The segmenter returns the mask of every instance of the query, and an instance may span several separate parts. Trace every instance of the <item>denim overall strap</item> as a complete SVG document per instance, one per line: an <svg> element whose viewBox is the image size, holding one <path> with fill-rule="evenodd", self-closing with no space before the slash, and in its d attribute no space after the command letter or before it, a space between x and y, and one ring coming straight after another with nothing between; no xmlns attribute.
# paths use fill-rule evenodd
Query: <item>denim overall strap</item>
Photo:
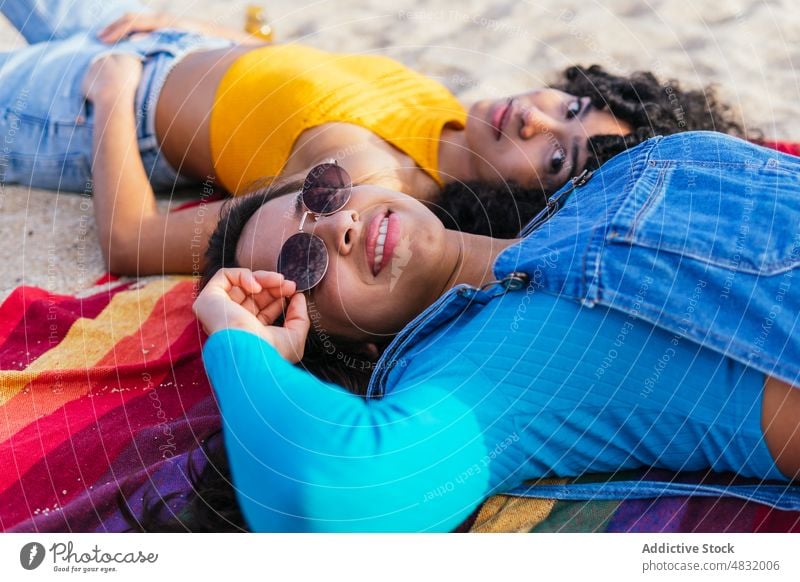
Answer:
<svg viewBox="0 0 800 582"><path fill-rule="evenodd" d="M446 322L465 310L472 301L487 302L492 295L463 284L453 288L440 297L431 305L403 328L399 334L392 340L379 359L371 376L366 395L367 398L382 398L390 387L397 383L406 365L405 355L412 346L419 342Z"/></svg>
<svg viewBox="0 0 800 582"><path fill-rule="evenodd" d="M613 500L642 499L677 496L710 497L732 497L755 502L774 508L783 510L800 511L800 487L783 485L715 485L654 481L611 481L613 482L556 485L539 485L521 486L503 493L510 496L564 500Z"/></svg>

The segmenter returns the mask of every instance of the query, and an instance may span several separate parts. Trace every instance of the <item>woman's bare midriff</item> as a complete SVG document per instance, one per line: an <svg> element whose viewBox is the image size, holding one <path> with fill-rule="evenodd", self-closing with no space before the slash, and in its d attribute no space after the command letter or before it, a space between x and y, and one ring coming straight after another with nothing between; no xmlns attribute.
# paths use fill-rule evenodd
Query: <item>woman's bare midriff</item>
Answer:
<svg viewBox="0 0 800 582"><path fill-rule="evenodd" d="M235 61L245 53L264 46L238 46L191 53L179 61L168 75L156 105L156 134L162 151L168 162L184 176L203 182L216 176L210 146L210 121L217 89L225 74ZM285 173L298 173L327 157L337 157L342 165L355 177L371 176L379 167L387 176L384 186L415 193L420 198L432 198L438 191L438 186L429 175L419 169L411 158L367 129L347 123L330 122L305 130L297 139L283 169Z"/></svg>
<svg viewBox="0 0 800 582"><path fill-rule="evenodd" d="M210 144L210 117L213 107L216 91L224 75L235 60L245 53L261 47L257 46L234 46L221 49L194 52L181 59L168 75L156 105L156 134L163 153L170 164L185 176L203 181L214 175Z"/></svg>

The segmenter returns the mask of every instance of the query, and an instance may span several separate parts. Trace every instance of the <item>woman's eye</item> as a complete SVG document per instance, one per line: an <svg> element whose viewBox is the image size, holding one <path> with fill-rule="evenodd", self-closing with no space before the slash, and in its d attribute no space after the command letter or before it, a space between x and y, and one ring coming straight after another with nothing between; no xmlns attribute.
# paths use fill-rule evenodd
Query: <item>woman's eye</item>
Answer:
<svg viewBox="0 0 800 582"><path fill-rule="evenodd" d="M564 165L566 155L563 149L558 149L553 155L551 159L551 171L556 174L560 172Z"/></svg>
<svg viewBox="0 0 800 582"><path fill-rule="evenodd" d="M566 118L569 119L575 118L580 112L582 108L581 100L576 99L567 105L567 111Z"/></svg>

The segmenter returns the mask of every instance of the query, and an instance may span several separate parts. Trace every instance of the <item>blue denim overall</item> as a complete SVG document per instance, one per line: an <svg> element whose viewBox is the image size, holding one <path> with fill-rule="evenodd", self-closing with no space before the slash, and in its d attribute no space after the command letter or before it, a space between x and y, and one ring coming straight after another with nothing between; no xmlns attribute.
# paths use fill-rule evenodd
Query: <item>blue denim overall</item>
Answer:
<svg viewBox="0 0 800 582"><path fill-rule="evenodd" d="M370 382L368 397L379 398L392 388L394 375L402 373L405 356L443 326L458 325L457 318L472 302L486 303L497 294L517 292L522 308L538 290L573 299L587 306L604 306L652 323L675 334L673 341L698 343L764 373L798 385L800 377L800 281L793 278L800 275L800 159L717 133L694 132L653 139L611 160L591 175L564 187L551 198L554 215L545 222L536 219L520 233L524 240L501 253L493 267L497 283L481 290L462 285L448 292L404 329L385 351ZM539 485L518 487L507 494L560 499L594 499L647 498L665 495L734 496L785 509L800 510L800 488L783 485L746 485L724 486L652 481L616 481L552 486ZM523 308L518 321L512 325L525 325Z"/></svg>

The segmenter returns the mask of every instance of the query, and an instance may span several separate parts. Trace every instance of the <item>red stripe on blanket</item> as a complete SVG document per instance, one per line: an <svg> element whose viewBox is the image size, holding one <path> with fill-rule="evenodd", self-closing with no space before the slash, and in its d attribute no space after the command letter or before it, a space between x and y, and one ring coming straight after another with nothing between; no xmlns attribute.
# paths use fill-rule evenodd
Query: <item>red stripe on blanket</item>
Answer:
<svg viewBox="0 0 800 582"><path fill-rule="evenodd" d="M759 505L756 510L753 522L753 532L800 532L800 512L786 511L776 510L765 506Z"/></svg>
<svg viewBox="0 0 800 582"><path fill-rule="evenodd" d="M178 212L201 205L224 200L229 197L221 191L215 191L211 194L206 196L204 192L202 199L190 200L181 204L169 212Z"/></svg>
<svg viewBox="0 0 800 582"><path fill-rule="evenodd" d="M13 290L0 307L0 345L12 334L23 317L28 305L32 302L48 295L46 290L34 287L21 286Z"/></svg>
<svg viewBox="0 0 800 582"><path fill-rule="evenodd" d="M754 141L754 143L773 149L780 152L796 156L800 156L800 142L796 142L773 140L766 141Z"/></svg>
<svg viewBox="0 0 800 582"><path fill-rule="evenodd" d="M22 286L15 289L6 299L0 307L0 346L13 334L18 331L20 324L26 320L26 311L36 302L49 300L54 303L75 299L67 295L57 295L40 288L28 286Z"/></svg>
<svg viewBox="0 0 800 582"><path fill-rule="evenodd" d="M95 286L101 285L106 283L118 281L120 278L119 276L110 273L106 273L98 278L94 283Z"/></svg>
<svg viewBox="0 0 800 582"><path fill-rule="evenodd" d="M34 288L27 288L30 292L24 294L21 304L12 304L19 307L21 312L16 319L15 327L6 335L6 339L0 347L0 370L23 370L45 352L57 346L64 338L75 321L80 318L94 319L106 308L114 295L128 287L126 285L81 299L67 296L46 293L31 292ZM1 310L5 316L6 303ZM26 299L32 295L31 300Z"/></svg>

